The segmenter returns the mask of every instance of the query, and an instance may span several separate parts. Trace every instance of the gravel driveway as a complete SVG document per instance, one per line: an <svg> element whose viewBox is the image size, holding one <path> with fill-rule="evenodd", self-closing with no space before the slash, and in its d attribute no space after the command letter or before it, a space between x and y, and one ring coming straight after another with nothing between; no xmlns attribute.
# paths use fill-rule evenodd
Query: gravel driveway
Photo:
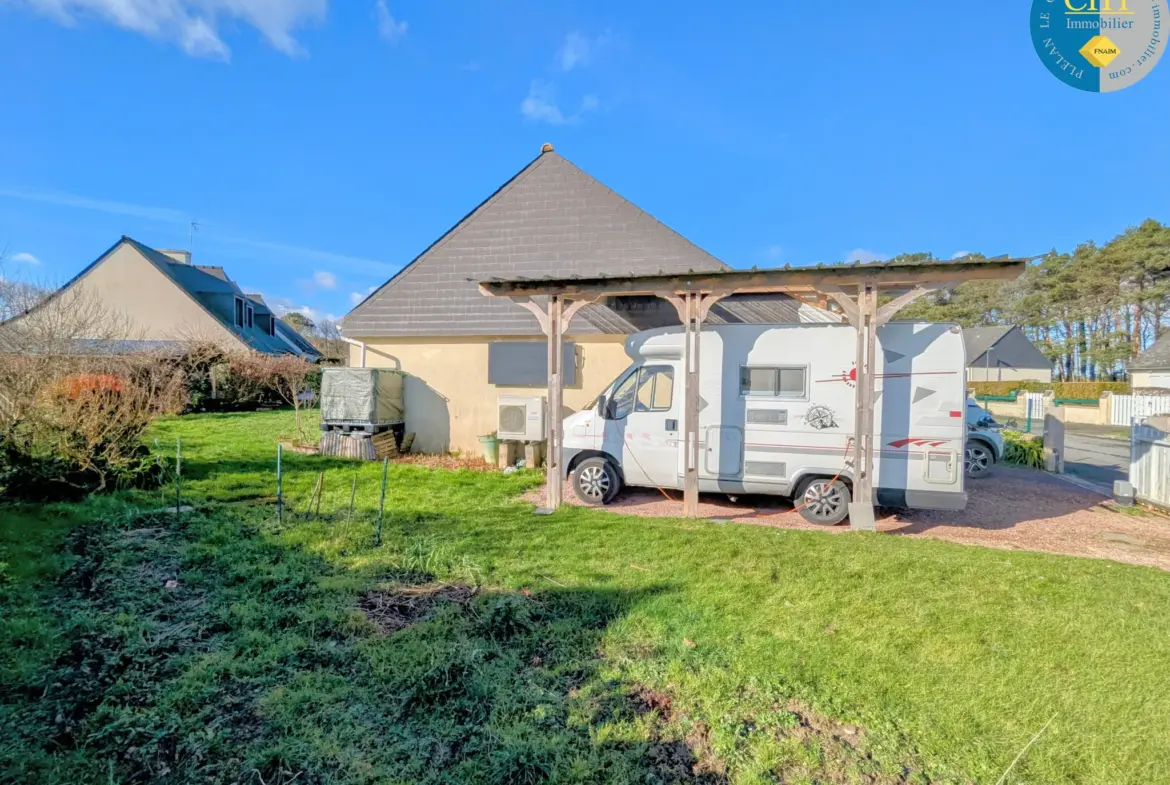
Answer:
<svg viewBox="0 0 1170 785"><path fill-rule="evenodd" d="M968 482L969 503L963 512L912 510L879 510L878 531L905 536L926 537L1011 550L1029 550L1106 559L1170 570L1170 518L1149 514L1128 514L1110 511L1106 498L1041 472L998 466L991 478ZM736 504L719 494L705 494L700 499L699 516L714 521L833 532L849 531L847 525L829 528L809 524L784 501L773 497L740 497ZM681 491L630 489L602 509L619 514L656 517L682 517ZM543 489L537 489L525 497L534 504L543 503ZM563 493L567 504L580 504L568 483Z"/></svg>

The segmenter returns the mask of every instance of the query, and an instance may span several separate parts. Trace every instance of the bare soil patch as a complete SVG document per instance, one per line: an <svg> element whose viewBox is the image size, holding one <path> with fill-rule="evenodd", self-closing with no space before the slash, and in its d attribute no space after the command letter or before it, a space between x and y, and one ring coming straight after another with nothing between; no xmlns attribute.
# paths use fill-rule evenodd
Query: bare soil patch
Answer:
<svg viewBox="0 0 1170 785"><path fill-rule="evenodd" d="M374 590L362 596L359 602L359 607L369 620L384 634L394 633L430 617L439 606L445 603L454 603L464 607L477 592L477 588L462 584L427 584L429 585L398 587L391 589Z"/></svg>
<svg viewBox="0 0 1170 785"><path fill-rule="evenodd" d="M968 504L964 511L879 510L878 528L880 532L915 537L925 537L1010 550L1028 550L1104 559L1170 570L1170 518L1157 515L1129 515L1110 511L1101 495L1038 471L997 465L992 477L967 482ZM848 531L848 526L824 527L808 523L783 499L776 497L742 496L734 503L725 495L705 494L700 497L699 516L715 522L747 524L838 533ZM682 493L674 490L628 489L603 510L619 514L652 517L682 517ZM545 503L543 487L526 493L525 500L538 505ZM567 482L563 493L566 504L581 505Z"/></svg>
<svg viewBox="0 0 1170 785"><path fill-rule="evenodd" d="M415 465L433 469L457 470L464 469L483 472L499 471L498 467L490 464L481 457L448 455L414 454L407 454L391 459L392 463L403 465Z"/></svg>

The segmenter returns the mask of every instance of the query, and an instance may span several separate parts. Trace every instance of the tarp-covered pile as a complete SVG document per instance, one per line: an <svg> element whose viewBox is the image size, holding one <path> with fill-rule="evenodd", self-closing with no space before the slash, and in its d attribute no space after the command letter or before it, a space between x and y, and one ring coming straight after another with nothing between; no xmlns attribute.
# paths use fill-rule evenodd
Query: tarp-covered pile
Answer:
<svg viewBox="0 0 1170 785"><path fill-rule="evenodd" d="M404 419L403 374L394 370L363 368L329 368L322 371L321 394L321 416L324 423L338 422L364 424L377 424L399 422Z"/></svg>

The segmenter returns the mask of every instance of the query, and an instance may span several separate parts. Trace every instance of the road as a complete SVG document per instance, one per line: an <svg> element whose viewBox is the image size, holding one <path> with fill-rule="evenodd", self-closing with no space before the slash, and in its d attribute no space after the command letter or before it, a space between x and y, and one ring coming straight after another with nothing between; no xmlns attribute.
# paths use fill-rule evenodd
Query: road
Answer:
<svg viewBox="0 0 1170 785"><path fill-rule="evenodd" d="M1111 493L1114 480L1128 480L1129 455L1130 445L1125 441L1066 432L1065 439L1065 471L1080 478L1107 487Z"/></svg>

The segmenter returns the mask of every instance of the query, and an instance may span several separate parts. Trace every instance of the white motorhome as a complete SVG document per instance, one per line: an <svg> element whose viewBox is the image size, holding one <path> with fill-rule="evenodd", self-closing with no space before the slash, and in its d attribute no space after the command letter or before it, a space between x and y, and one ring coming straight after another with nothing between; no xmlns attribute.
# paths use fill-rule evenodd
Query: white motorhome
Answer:
<svg viewBox="0 0 1170 785"><path fill-rule="evenodd" d="M699 440L699 489L703 492L792 496L806 520L831 526L846 519L850 502L856 394L856 331L845 324L757 325L706 326L701 333ZM966 504L963 464L966 431L965 350L960 329L952 324L892 322L879 328L875 383L874 504L893 507L963 509ZM683 329L675 326L631 335L625 348L634 362L588 408L564 419L564 462L578 497L588 504L607 504L623 485L681 489L684 481L685 374Z"/></svg>

